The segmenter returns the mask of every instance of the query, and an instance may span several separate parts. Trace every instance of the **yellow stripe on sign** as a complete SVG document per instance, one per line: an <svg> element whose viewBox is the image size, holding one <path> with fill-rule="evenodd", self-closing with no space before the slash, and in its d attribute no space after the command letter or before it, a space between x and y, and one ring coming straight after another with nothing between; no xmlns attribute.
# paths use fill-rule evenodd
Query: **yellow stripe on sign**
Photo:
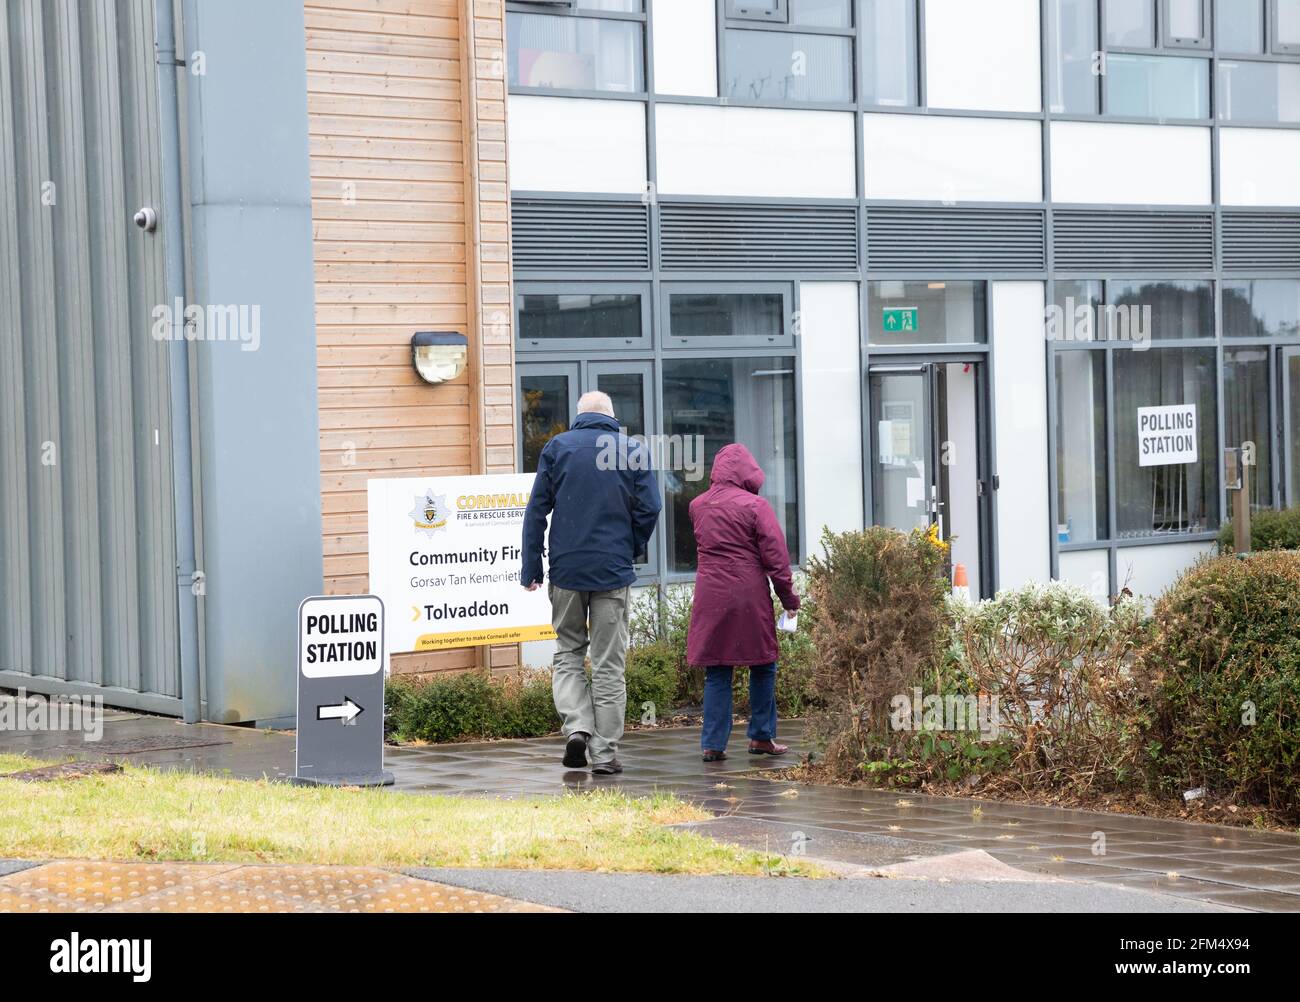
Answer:
<svg viewBox="0 0 1300 1002"><path fill-rule="evenodd" d="M548 625L519 627L503 627L487 629L428 634L424 634L417 638L414 651L427 651L459 647L556 639L556 634L552 626Z"/></svg>

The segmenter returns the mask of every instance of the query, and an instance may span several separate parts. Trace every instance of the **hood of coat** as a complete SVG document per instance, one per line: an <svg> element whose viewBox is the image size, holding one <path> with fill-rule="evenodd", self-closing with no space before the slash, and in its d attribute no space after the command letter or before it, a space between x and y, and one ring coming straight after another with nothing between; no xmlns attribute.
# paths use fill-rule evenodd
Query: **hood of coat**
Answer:
<svg viewBox="0 0 1300 1002"><path fill-rule="evenodd" d="M716 455L711 471L710 482L712 486L727 485L738 487L754 494L758 493L764 483L765 475L752 455L744 445L736 443L724 446Z"/></svg>

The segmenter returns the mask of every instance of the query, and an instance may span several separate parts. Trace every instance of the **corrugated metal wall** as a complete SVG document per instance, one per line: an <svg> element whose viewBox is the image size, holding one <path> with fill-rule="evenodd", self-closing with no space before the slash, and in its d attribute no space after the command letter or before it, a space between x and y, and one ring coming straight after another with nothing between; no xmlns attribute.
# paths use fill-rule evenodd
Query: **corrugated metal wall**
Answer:
<svg viewBox="0 0 1300 1002"><path fill-rule="evenodd" d="M162 210L152 0L3 0L0 22L0 293L0 684L42 692L84 691L90 686L116 687L104 694L108 703L175 712L179 686L174 531L166 343L151 336L153 308L163 302L163 234L140 231L131 218L144 205Z"/></svg>

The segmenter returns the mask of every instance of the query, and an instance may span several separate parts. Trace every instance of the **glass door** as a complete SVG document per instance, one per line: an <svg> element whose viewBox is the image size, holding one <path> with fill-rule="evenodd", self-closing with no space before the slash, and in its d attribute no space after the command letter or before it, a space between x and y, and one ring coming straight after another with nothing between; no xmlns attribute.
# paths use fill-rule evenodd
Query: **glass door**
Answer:
<svg viewBox="0 0 1300 1002"><path fill-rule="evenodd" d="M981 597L992 593L992 562L986 551L990 510L986 475L988 447L983 392L983 363L977 360L939 360L908 364L873 365L869 371L869 398L871 402L872 490L874 523L907 532L934 526L940 538L951 544L951 563L964 565L973 597Z"/></svg>
<svg viewBox="0 0 1300 1002"><path fill-rule="evenodd" d="M594 362L585 364L584 390L599 390L609 395L613 404L615 416L626 435L644 442L651 450L651 455L662 492L664 472L660 471L661 457L654 454L653 444L648 436L656 426L653 414L652 363L646 362ZM657 574L656 548L653 536L647 546L635 559L637 572L641 574Z"/></svg>
<svg viewBox="0 0 1300 1002"><path fill-rule="evenodd" d="M551 363L521 363L518 368L519 467L522 472L535 472L542 449L551 438L569 428L576 416L578 398L588 390L601 390L611 397L616 417L625 433L649 443L648 437L655 428L652 387L652 362L642 361L597 363L574 361ZM657 574L656 548L653 539L636 560L638 574ZM658 472L657 459L651 450L662 489L663 472Z"/></svg>
<svg viewBox="0 0 1300 1002"><path fill-rule="evenodd" d="M519 459L521 472L535 472L542 449L552 437L568 429L576 415L579 381L579 367L577 363L549 363L520 366L518 411L519 417Z"/></svg>

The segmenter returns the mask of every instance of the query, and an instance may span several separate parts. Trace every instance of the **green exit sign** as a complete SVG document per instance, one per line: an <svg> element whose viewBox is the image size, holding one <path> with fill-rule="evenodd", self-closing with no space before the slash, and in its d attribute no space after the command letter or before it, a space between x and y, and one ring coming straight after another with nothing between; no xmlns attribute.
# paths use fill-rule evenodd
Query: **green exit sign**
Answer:
<svg viewBox="0 0 1300 1002"><path fill-rule="evenodd" d="M913 332L919 330L919 309L915 307L903 307L899 308L883 308L882 326L886 332Z"/></svg>

